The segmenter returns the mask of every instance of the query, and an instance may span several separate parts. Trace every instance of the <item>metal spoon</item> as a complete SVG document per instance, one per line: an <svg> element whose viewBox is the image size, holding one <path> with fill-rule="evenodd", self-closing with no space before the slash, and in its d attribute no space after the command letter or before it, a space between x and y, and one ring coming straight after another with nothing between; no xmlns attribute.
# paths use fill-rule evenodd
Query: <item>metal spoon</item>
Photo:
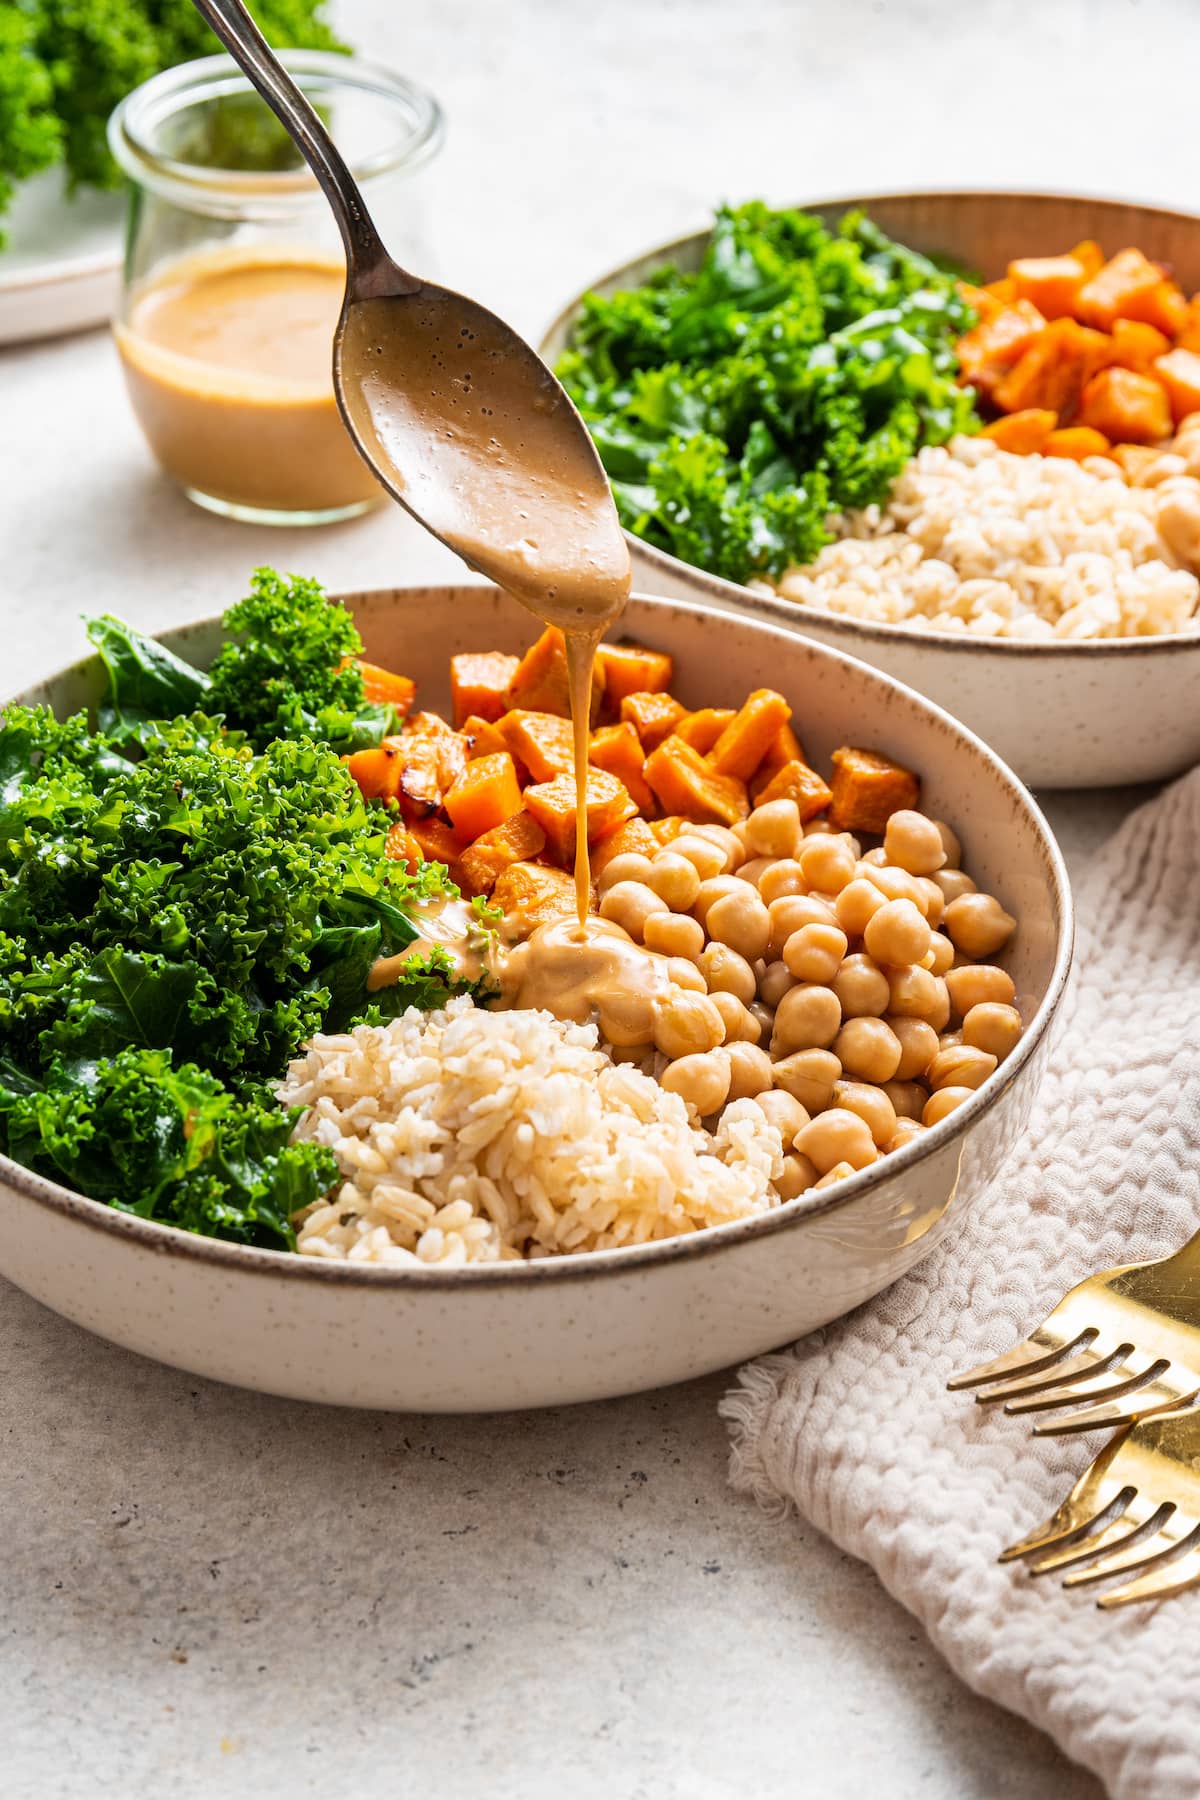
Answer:
<svg viewBox="0 0 1200 1800"><path fill-rule="evenodd" d="M344 240L348 281L333 348L334 393L350 436L380 481L413 516L476 569L513 593L542 618L567 630L593 632L619 614L630 589L629 557L605 473L583 422L553 374L521 337L481 304L402 269L387 253L349 169L311 105L277 59L240 0L194 0L195 5L296 143L329 201Z"/></svg>

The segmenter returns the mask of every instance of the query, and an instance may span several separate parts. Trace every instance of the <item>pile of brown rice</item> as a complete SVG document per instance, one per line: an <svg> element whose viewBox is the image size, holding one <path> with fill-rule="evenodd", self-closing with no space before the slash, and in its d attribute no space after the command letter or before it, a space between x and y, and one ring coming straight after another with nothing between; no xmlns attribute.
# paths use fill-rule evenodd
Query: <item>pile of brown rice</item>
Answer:
<svg viewBox="0 0 1200 1800"><path fill-rule="evenodd" d="M899 477L886 508L872 507L834 522L846 535L820 552L814 564L786 572L777 589L787 599L865 621L976 635L1045 641L1153 635L1196 628L1200 587L1194 571L1200 561L1200 480L1177 474L1157 486L1131 487L1110 463L1008 454L984 437L958 437L948 448L924 448Z"/></svg>
<svg viewBox="0 0 1200 1800"><path fill-rule="evenodd" d="M644 1243L759 1213L780 1204L772 1184L783 1168L781 1134L751 1099L728 1105L714 1134L689 1124L684 1102L631 1063L614 1064L597 1046L596 1027L567 1024L539 1011L488 1012L459 997L431 1015L412 1010L386 1026L315 1038L306 1055L292 1063L279 1095L284 1104L306 1108L293 1136L332 1148L344 1179L334 1194L298 1218L297 1248L305 1255L379 1263L449 1266L588 1251Z"/></svg>

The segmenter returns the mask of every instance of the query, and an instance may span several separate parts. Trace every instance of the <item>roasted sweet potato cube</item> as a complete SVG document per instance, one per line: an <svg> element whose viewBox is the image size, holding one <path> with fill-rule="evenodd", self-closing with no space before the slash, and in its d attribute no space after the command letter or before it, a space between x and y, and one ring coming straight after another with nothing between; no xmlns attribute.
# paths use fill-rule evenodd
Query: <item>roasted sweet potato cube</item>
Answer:
<svg viewBox="0 0 1200 1800"><path fill-rule="evenodd" d="M548 853L566 866L573 865L576 839L576 782L572 774L558 776L546 783L532 785L525 790L524 804L545 832ZM589 843L606 835L637 812L636 803L618 778L601 769L589 768L586 786L587 837Z"/></svg>
<svg viewBox="0 0 1200 1800"><path fill-rule="evenodd" d="M1057 425L1057 413L1051 410L1038 408L1028 408L1003 416L986 426L981 434L995 442L1001 450L1024 456L1040 452L1047 438Z"/></svg>
<svg viewBox="0 0 1200 1800"><path fill-rule="evenodd" d="M638 734L631 723L623 721L618 724L600 728L592 734L589 749L589 760L592 765L613 774L620 780L636 803L639 812L648 815L657 811L656 803L643 775L644 754Z"/></svg>
<svg viewBox="0 0 1200 1800"><path fill-rule="evenodd" d="M380 745L356 752L342 759L365 799L394 800L398 795L405 762L403 740L397 737L383 739Z"/></svg>
<svg viewBox="0 0 1200 1800"><path fill-rule="evenodd" d="M669 694L653 692L639 692L624 697L620 706L620 719L632 724L637 732L645 752L649 754L671 733L680 719L685 716L685 708Z"/></svg>
<svg viewBox="0 0 1200 1800"><path fill-rule="evenodd" d="M503 823L521 810L522 798L512 757L506 751L469 761L464 772L445 796L444 807L457 834L467 844Z"/></svg>
<svg viewBox="0 0 1200 1800"><path fill-rule="evenodd" d="M1080 462L1092 457L1109 455L1111 448L1110 440L1104 433L1090 426L1079 425L1056 430L1048 435L1042 452L1045 456Z"/></svg>
<svg viewBox="0 0 1200 1800"><path fill-rule="evenodd" d="M665 847L689 830L695 821L678 814L671 814L650 822L650 829L658 848Z"/></svg>
<svg viewBox="0 0 1200 1800"><path fill-rule="evenodd" d="M795 800L803 823L817 816L831 803L832 791L820 774L803 761L796 759L784 764L754 798L757 805L784 798Z"/></svg>
<svg viewBox="0 0 1200 1800"><path fill-rule="evenodd" d="M411 715L398 741L403 756L398 792L402 812L409 821L430 816L442 806L445 796L467 767L467 747L464 739L436 714L423 712Z"/></svg>
<svg viewBox="0 0 1200 1800"><path fill-rule="evenodd" d="M1011 307L1017 298L1013 283L1006 277L983 284L983 291L996 300L1004 307Z"/></svg>
<svg viewBox="0 0 1200 1800"><path fill-rule="evenodd" d="M455 726L460 729L473 714L493 724L506 709L505 695L518 669L519 659L514 655L493 651L457 654L450 659L450 676Z"/></svg>
<svg viewBox="0 0 1200 1800"><path fill-rule="evenodd" d="M1126 368L1111 367L1098 372L1084 388L1079 413L1079 425L1104 434L1107 440L1145 444L1154 443L1170 435L1172 423L1170 402L1163 383L1152 375L1141 374Z"/></svg>
<svg viewBox="0 0 1200 1800"><path fill-rule="evenodd" d="M1121 251L1102 267L1083 287L1079 296L1079 316L1091 325L1109 332L1117 318L1127 318L1153 325L1171 337L1183 326L1187 312L1186 301L1175 283L1166 278L1160 265L1152 262L1138 249L1129 248Z"/></svg>
<svg viewBox="0 0 1200 1800"><path fill-rule="evenodd" d="M1048 325L1039 333L1008 374L996 386L993 397L998 408L1006 413L1030 409L1055 410L1061 420L1074 413L1084 386L1098 370L1111 361L1111 339L1099 332L1090 330L1070 318L1061 318Z"/></svg>
<svg viewBox="0 0 1200 1800"><path fill-rule="evenodd" d="M1166 391L1173 418L1176 422L1200 408L1200 352L1177 348L1155 361L1154 372Z"/></svg>
<svg viewBox="0 0 1200 1800"><path fill-rule="evenodd" d="M959 292L963 299L978 315L980 320L988 320L1002 310L1004 302L986 288L978 286L966 281L960 280L957 285Z"/></svg>
<svg viewBox="0 0 1200 1800"><path fill-rule="evenodd" d="M385 841L384 854L387 859L403 863L410 873L414 873L423 859L422 853L419 845L402 820L396 820L390 827Z"/></svg>
<svg viewBox="0 0 1200 1800"><path fill-rule="evenodd" d="M511 865L499 875L492 890L490 903L500 908L519 935L523 936L539 925L576 915L576 898L574 877L562 869L531 861L522 861Z"/></svg>
<svg viewBox="0 0 1200 1800"><path fill-rule="evenodd" d="M781 729L790 719L791 707L784 697L774 690L763 688L752 692L726 727L707 756L708 763L717 774L732 776L743 782L749 781L770 749Z"/></svg>
<svg viewBox="0 0 1200 1800"><path fill-rule="evenodd" d="M477 715L471 715L461 724L460 735L464 742L468 759L498 753L507 749L505 741L495 724Z"/></svg>
<svg viewBox="0 0 1200 1800"><path fill-rule="evenodd" d="M1200 352L1200 294L1196 294L1187 302L1186 311L1181 325L1175 336L1175 347Z"/></svg>
<svg viewBox="0 0 1200 1800"><path fill-rule="evenodd" d="M1088 278L1088 271L1080 260L1070 254L1062 256L1021 258L1008 264L1008 277L1013 282L1016 298L1031 302L1047 320L1073 314L1080 290Z"/></svg>
<svg viewBox="0 0 1200 1800"><path fill-rule="evenodd" d="M369 703L379 705L391 704L402 719L410 711L415 695L415 683L408 677L390 672L361 658L355 660L363 681L364 697Z"/></svg>
<svg viewBox="0 0 1200 1800"><path fill-rule="evenodd" d="M674 671L673 659L669 654L651 649L632 642L600 645L597 651L597 664L604 672L606 706L610 712L618 712L623 698L638 693L666 692L670 687Z"/></svg>
<svg viewBox="0 0 1200 1800"><path fill-rule="evenodd" d="M423 860L442 863L447 867L453 880L458 881L461 870L460 859L464 845L449 825L437 818L427 818L411 823L408 828L410 836L419 848Z"/></svg>
<svg viewBox="0 0 1200 1800"><path fill-rule="evenodd" d="M791 761L807 762L806 752L790 724L785 724L780 729L758 766L750 783L751 796L756 802L760 792L768 785L778 771Z"/></svg>
<svg viewBox="0 0 1200 1800"><path fill-rule="evenodd" d="M590 864L593 877L599 877L607 866L616 856L627 853L635 853L653 857L660 844L652 827L639 817L632 818L595 842L590 848Z"/></svg>
<svg viewBox="0 0 1200 1800"><path fill-rule="evenodd" d="M573 729L570 719L552 713L513 709L502 716L497 727L506 748L535 782L550 781L555 775L571 771L574 762Z"/></svg>
<svg viewBox="0 0 1200 1800"><path fill-rule="evenodd" d="M1138 321L1118 318L1114 323L1111 333L1114 363L1123 368L1145 373L1159 356L1165 355L1171 348L1170 340L1154 326Z"/></svg>
<svg viewBox="0 0 1200 1800"><path fill-rule="evenodd" d="M569 683L565 643L562 632L555 628L547 628L520 660L507 688L504 703L505 709L520 709L552 713L568 719L570 715ZM604 697L606 676L603 666L598 660L593 671L590 722L595 723Z"/></svg>
<svg viewBox="0 0 1200 1800"><path fill-rule="evenodd" d="M490 894L500 876L514 864L532 860L541 854L546 844L545 834L531 814L522 808L500 825L482 835L461 853L461 879L464 890L472 896Z"/></svg>
<svg viewBox="0 0 1200 1800"><path fill-rule="evenodd" d="M690 820L731 825L746 817L750 809L746 785L738 778L722 774L681 739L672 736L665 739L647 759L645 766L646 779L666 813L678 813Z"/></svg>
<svg viewBox="0 0 1200 1800"><path fill-rule="evenodd" d="M1069 255L1083 266L1088 281L1103 267L1105 260L1104 252L1098 242L1089 239L1080 241L1070 250Z"/></svg>
<svg viewBox="0 0 1200 1800"><path fill-rule="evenodd" d="M703 756L711 750L726 727L736 715L733 708L704 708L686 715L678 721L674 729L675 733Z"/></svg>
<svg viewBox="0 0 1200 1800"><path fill-rule="evenodd" d="M838 829L882 834L891 815L898 810L917 808L920 796L920 780L914 773L895 762L873 751L843 745L832 754L833 772L829 818Z"/></svg>
<svg viewBox="0 0 1200 1800"><path fill-rule="evenodd" d="M1039 310L1026 300L1014 301L967 331L957 344L957 352L963 380L985 395L991 396L1000 380L1045 328L1046 323Z"/></svg>

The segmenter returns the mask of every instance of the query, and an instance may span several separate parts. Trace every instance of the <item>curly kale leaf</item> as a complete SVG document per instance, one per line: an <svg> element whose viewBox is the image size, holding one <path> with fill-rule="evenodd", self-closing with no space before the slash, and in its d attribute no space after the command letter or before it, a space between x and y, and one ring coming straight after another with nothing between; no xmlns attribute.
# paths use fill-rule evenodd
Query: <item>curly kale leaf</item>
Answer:
<svg viewBox="0 0 1200 1800"><path fill-rule="evenodd" d="M55 164L62 152L62 126L52 110L53 85L49 68L36 52L34 19L23 7L9 4L0 7L0 216L8 209L16 184ZM0 231L0 248L5 237Z"/></svg>

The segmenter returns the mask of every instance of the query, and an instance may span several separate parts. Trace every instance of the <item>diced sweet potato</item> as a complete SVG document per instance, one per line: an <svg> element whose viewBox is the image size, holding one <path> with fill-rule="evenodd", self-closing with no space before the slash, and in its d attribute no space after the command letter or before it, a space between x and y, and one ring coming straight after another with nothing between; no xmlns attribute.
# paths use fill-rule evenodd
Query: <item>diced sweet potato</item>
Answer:
<svg viewBox="0 0 1200 1800"><path fill-rule="evenodd" d="M999 302L1003 307L1010 307L1017 298L1014 284L1006 277L983 284L983 291Z"/></svg>
<svg viewBox="0 0 1200 1800"><path fill-rule="evenodd" d="M536 926L576 915L576 898L574 877L563 870L537 862L523 861L514 864L500 874L492 890L491 903L501 909L523 937Z"/></svg>
<svg viewBox="0 0 1200 1800"><path fill-rule="evenodd" d="M678 814L671 814L652 821L649 828L659 848L664 847L688 831L693 826L694 821Z"/></svg>
<svg viewBox="0 0 1200 1800"><path fill-rule="evenodd" d="M722 774L681 739L670 735L647 759L645 766L646 779L666 812L680 814L691 820L732 825L749 814L749 802L745 783L738 778Z"/></svg>
<svg viewBox="0 0 1200 1800"><path fill-rule="evenodd" d="M356 752L342 759L365 799L391 800L398 797L405 759L402 738L384 738L380 745Z"/></svg>
<svg viewBox="0 0 1200 1800"><path fill-rule="evenodd" d="M758 768L781 729L790 719L791 707L784 697L774 690L763 688L752 692L726 727L708 755L707 760L714 772L748 782Z"/></svg>
<svg viewBox="0 0 1200 1800"><path fill-rule="evenodd" d="M1034 454L1041 450L1047 438L1057 425L1057 413L1051 409L1027 408L1020 411L1003 416L985 427L981 435L990 438L1003 450L1020 455Z"/></svg>
<svg viewBox="0 0 1200 1800"><path fill-rule="evenodd" d="M460 857L464 846L454 831L442 820L435 818L427 818L411 823L408 828L410 836L419 848L423 860L442 863L447 866L452 879L457 882L461 869Z"/></svg>
<svg viewBox="0 0 1200 1800"><path fill-rule="evenodd" d="M1080 260L1070 254L1061 256L1021 258L1008 264L1008 277L1013 283L1016 298L1030 301L1048 321L1074 313L1078 294L1088 277L1088 272Z"/></svg>
<svg viewBox="0 0 1200 1800"><path fill-rule="evenodd" d="M653 857L659 845L655 831L640 817L633 817L590 846L590 863L592 875L598 878L607 866L618 854L635 853Z"/></svg>
<svg viewBox="0 0 1200 1800"><path fill-rule="evenodd" d="M620 707L620 719L632 724L638 735L645 752L649 754L673 731L675 726L685 714L686 709L668 693L639 692L623 697Z"/></svg>
<svg viewBox="0 0 1200 1800"><path fill-rule="evenodd" d="M623 722L599 729L592 734L589 750L589 760L593 766L608 771L620 780L636 803L639 813L650 814L657 810L654 797L645 780L643 772L644 754L638 734L630 722Z"/></svg>
<svg viewBox="0 0 1200 1800"><path fill-rule="evenodd" d="M1141 374L1126 368L1111 367L1096 373L1083 391L1079 415L1079 424L1102 433L1111 441L1150 444L1169 436L1171 431L1171 406L1163 383L1151 375Z"/></svg>
<svg viewBox="0 0 1200 1800"><path fill-rule="evenodd" d="M469 716L475 715L493 724L506 709L505 695L518 669L519 659L507 653L493 652L461 653L451 657L450 676L455 726L461 730Z"/></svg>
<svg viewBox="0 0 1200 1800"><path fill-rule="evenodd" d="M832 791L820 774L801 760L792 760L779 769L756 796L755 805L786 798L794 800L799 808L802 823L817 816L831 803Z"/></svg>
<svg viewBox="0 0 1200 1800"><path fill-rule="evenodd" d="M730 708L704 708L686 715L678 721L674 729L676 734L702 755L706 755L714 746L722 732L735 716L735 710Z"/></svg>
<svg viewBox="0 0 1200 1800"><path fill-rule="evenodd" d="M1160 265L1152 262L1138 249L1130 248L1121 251L1106 263L1083 287L1079 296L1079 316L1093 326L1109 332L1117 318L1133 319L1152 325L1173 337L1186 318L1186 302L1176 284L1166 278Z"/></svg>
<svg viewBox="0 0 1200 1800"><path fill-rule="evenodd" d="M537 858L546 846L545 833L527 810L521 810L493 829L485 833L463 851L461 856L462 886L472 896L490 894L500 876L512 865Z"/></svg>
<svg viewBox="0 0 1200 1800"><path fill-rule="evenodd" d="M1200 408L1200 352L1177 348L1155 361L1154 370L1167 394L1172 416L1176 422Z"/></svg>
<svg viewBox="0 0 1200 1800"><path fill-rule="evenodd" d="M573 864L576 839L576 783L573 774L558 776L546 783L532 785L525 790L524 804L546 834L548 852L558 861L569 866ZM589 768L586 787L587 838L589 843L604 836L637 812L636 803L616 777L601 769Z"/></svg>
<svg viewBox="0 0 1200 1800"><path fill-rule="evenodd" d="M666 692L670 687L674 670L673 658L668 654L630 642L600 645L597 651L597 664L604 672L606 707L615 714L625 696L637 693Z"/></svg>
<svg viewBox="0 0 1200 1800"><path fill-rule="evenodd" d="M995 295L986 288L975 285L969 282L960 280L957 284L959 293L967 304L979 315L980 320L987 320L995 316L1002 308L1004 303Z"/></svg>
<svg viewBox="0 0 1200 1800"><path fill-rule="evenodd" d="M782 726L760 762L750 783L751 796L756 800L760 792L768 785L778 771L791 761L806 763L807 759L803 746L789 723Z"/></svg>
<svg viewBox="0 0 1200 1800"><path fill-rule="evenodd" d="M1200 352L1200 294L1196 294L1187 303L1185 315L1175 338L1175 347Z"/></svg>
<svg viewBox="0 0 1200 1800"><path fill-rule="evenodd" d="M1046 456L1081 462L1090 457L1108 455L1111 447L1109 438L1102 432L1090 426L1079 425L1054 431L1046 439L1042 453Z"/></svg>
<svg viewBox="0 0 1200 1800"><path fill-rule="evenodd" d="M522 798L512 757L506 751L470 761L459 779L445 796L445 809L458 836L466 843L473 842L485 833L493 830L522 809Z"/></svg>
<svg viewBox="0 0 1200 1800"><path fill-rule="evenodd" d="M1003 376L1045 329L1046 323L1042 315L1029 301L1014 301L987 319L983 319L959 340L957 350L963 380L990 397Z"/></svg>
<svg viewBox="0 0 1200 1800"><path fill-rule="evenodd" d="M503 715L497 726L506 748L535 782L544 782L573 769L573 728L570 719L552 713L515 709Z"/></svg>
<svg viewBox="0 0 1200 1800"><path fill-rule="evenodd" d="M1083 240L1072 248L1069 255L1083 266L1086 278L1090 280L1104 265L1105 259L1103 251L1095 240Z"/></svg>
<svg viewBox="0 0 1200 1800"><path fill-rule="evenodd" d="M430 816L440 808L447 793L467 768L467 747L464 740L437 714L422 712L411 716L398 740L402 757L398 794L402 812L409 821Z"/></svg>
<svg viewBox="0 0 1200 1800"><path fill-rule="evenodd" d="M1143 373L1149 370L1156 358L1167 353L1171 347L1169 339L1153 326L1139 321L1118 318L1114 323L1111 335L1114 363L1123 368Z"/></svg>
<svg viewBox="0 0 1200 1800"><path fill-rule="evenodd" d="M920 796L920 781L912 771L873 751L843 745L832 754L833 774L829 815L831 822L840 830L882 833L894 811L917 808Z"/></svg>
<svg viewBox="0 0 1200 1800"><path fill-rule="evenodd" d="M562 632L555 628L548 628L521 658L508 686L504 699L504 708L554 713L566 719L570 716L569 684L565 644ZM604 666L598 660L593 671L590 723L595 723L604 697L606 676Z"/></svg>
<svg viewBox="0 0 1200 1800"><path fill-rule="evenodd" d="M999 410L1010 413L1028 409L1053 410L1062 419L1073 413L1086 382L1111 360L1111 341L1107 336L1087 328L1068 318L1059 318L1039 333L1008 374L995 387L993 398Z"/></svg>
<svg viewBox="0 0 1200 1800"><path fill-rule="evenodd" d="M383 705L391 704L402 719L410 711L415 695L415 683L406 676L395 674L358 657L355 661L363 680L364 697L371 704Z"/></svg>
<svg viewBox="0 0 1200 1800"><path fill-rule="evenodd" d="M460 735L464 742L468 759L497 753L505 750L507 746L495 724L477 715L471 715L461 724Z"/></svg>
<svg viewBox="0 0 1200 1800"><path fill-rule="evenodd" d="M422 853L419 845L402 820L396 820L390 827L385 842L384 853L386 859L404 863L409 873L414 873L423 859Z"/></svg>

